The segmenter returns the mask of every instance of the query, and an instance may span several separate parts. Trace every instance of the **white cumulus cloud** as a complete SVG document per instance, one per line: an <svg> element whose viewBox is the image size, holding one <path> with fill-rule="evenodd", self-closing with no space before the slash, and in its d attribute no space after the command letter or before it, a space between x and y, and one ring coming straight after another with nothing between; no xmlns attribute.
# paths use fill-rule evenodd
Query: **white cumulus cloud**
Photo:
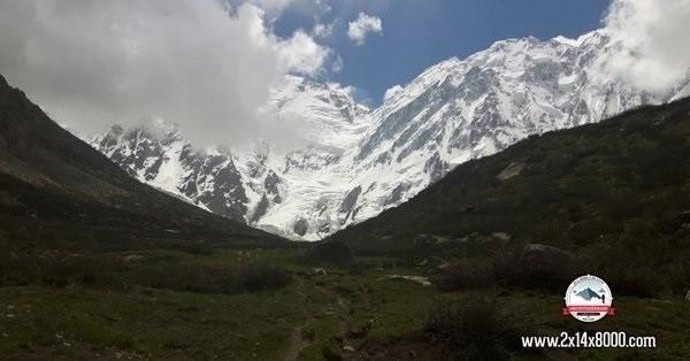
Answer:
<svg viewBox="0 0 690 361"><path fill-rule="evenodd" d="M359 46L364 44L369 33L381 33L383 29L381 18L360 12L355 20L349 23L347 35L355 44Z"/></svg>
<svg viewBox="0 0 690 361"><path fill-rule="evenodd" d="M327 70L332 53L303 31L298 31L286 39L275 36L266 23L266 14L259 4L276 11L290 3L284 0L266 0L234 6L217 0L131 0L109 1L77 0L5 0L0 3L0 71L13 84L21 88L59 122L83 133L97 132L116 122L132 125L148 119L164 119L179 124L185 134L200 144L234 144L248 139L269 138L276 132L279 139L285 135L265 113L260 112L269 97L269 86L288 72L313 75Z"/></svg>
<svg viewBox="0 0 690 361"><path fill-rule="evenodd" d="M614 0L605 17L604 22L607 33L626 50L615 53L609 66L615 75L630 81L639 88L654 92L668 91L690 68L690 48L688 41L690 30L690 0Z"/></svg>

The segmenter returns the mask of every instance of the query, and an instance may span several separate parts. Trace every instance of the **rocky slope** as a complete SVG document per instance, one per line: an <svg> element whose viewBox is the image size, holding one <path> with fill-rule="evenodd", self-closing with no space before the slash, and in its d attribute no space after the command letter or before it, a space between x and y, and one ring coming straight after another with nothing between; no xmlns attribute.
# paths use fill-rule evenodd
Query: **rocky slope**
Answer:
<svg viewBox="0 0 690 361"><path fill-rule="evenodd" d="M320 84L297 77L289 77L275 86L271 102L277 117L295 122L307 141L287 148L256 141L251 147L197 150L173 126L158 124L130 129L115 126L106 134L93 140L92 145L140 180L169 191L212 211L294 239L316 240L354 223L373 217L386 209L400 204L442 177L456 166L469 160L493 154L530 135L594 122L640 105L663 103L689 92L688 76L680 80L672 89L652 94L610 76L606 70L611 53L626 50L611 42L605 31L594 31L575 40L559 37L546 41L530 38L500 41L466 59L450 59L431 67L407 85L390 88L380 108L370 110L356 102L348 89L332 84Z"/></svg>

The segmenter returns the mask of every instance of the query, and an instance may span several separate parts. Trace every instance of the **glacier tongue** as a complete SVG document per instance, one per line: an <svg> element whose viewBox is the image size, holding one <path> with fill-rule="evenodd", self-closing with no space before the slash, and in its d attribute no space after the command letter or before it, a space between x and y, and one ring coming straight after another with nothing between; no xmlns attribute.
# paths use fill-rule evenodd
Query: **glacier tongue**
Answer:
<svg viewBox="0 0 690 361"><path fill-rule="evenodd" d="M455 166L468 160L493 154L530 135L590 123L643 104L666 102L690 89L688 78L678 79L677 86L660 95L647 92L608 75L605 70L610 53L624 50L612 43L603 31L594 31L575 40L559 37L546 41L530 38L499 41L487 49L462 60L453 58L431 67L410 83L389 89L381 107L371 110L355 101L349 89L336 84L321 84L295 76L289 76L273 88L271 102L276 117L295 125L303 136L304 143L285 147L258 141L250 146L199 150L187 141L175 127L160 122L132 129L115 126L90 143L138 179L178 195L206 209L294 239L318 240L352 223L375 216L385 209L400 204L443 176Z"/></svg>

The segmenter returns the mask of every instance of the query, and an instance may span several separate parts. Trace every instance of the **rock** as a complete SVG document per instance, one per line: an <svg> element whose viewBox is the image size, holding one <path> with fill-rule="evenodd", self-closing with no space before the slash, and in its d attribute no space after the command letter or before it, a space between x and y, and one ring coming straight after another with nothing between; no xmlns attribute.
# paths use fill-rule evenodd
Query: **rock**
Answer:
<svg viewBox="0 0 690 361"><path fill-rule="evenodd" d="M357 186L350 191L345 197L340 206L339 211L341 213L347 213L348 215L352 213L357 203L357 200L360 195L362 191L362 186Z"/></svg>
<svg viewBox="0 0 690 361"><path fill-rule="evenodd" d="M690 290L686 293L685 300L690 301Z"/></svg>
<svg viewBox="0 0 690 361"><path fill-rule="evenodd" d="M522 163L521 163L514 162L510 164L497 175L497 178L502 181L504 181L510 179L519 175L524 168L524 164Z"/></svg>
<svg viewBox="0 0 690 361"><path fill-rule="evenodd" d="M447 262L442 264L437 267L437 270L441 270L441 271L446 269L451 266L451 263L447 263Z"/></svg>
<svg viewBox="0 0 690 361"><path fill-rule="evenodd" d="M350 352L354 352L355 350L353 346L349 345L344 345L343 348L344 351Z"/></svg>
<svg viewBox="0 0 690 361"><path fill-rule="evenodd" d="M430 178L430 182L433 183L439 180L449 172L450 168L450 164L442 159L437 151L425 164L424 170L426 174L428 174ZM398 159L399 161L402 159Z"/></svg>
<svg viewBox="0 0 690 361"><path fill-rule="evenodd" d="M145 258L143 255L133 254L129 255L127 255L122 257L122 260L126 262L132 262L139 261Z"/></svg>
<svg viewBox="0 0 690 361"><path fill-rule="evenodd" d="M252 215L249 219L249 223L255 223L261 219L267 212L271 204L266 195L265 193L255 208L254 211Z"/></svg>
<svg viewBox="0 0 690 361"><path fill-rule="evenodd" d="M322 276L326 276L328 275L326 270L323 268L313 268L312 271L312 275Z"/></svg>
<svg viewBox="0 0 690 361"><path fill-rule="evenodd" d="M387 205L396 204L402 200L405 193L410 187L410 185L405 183L401 183L392 190L390 197L386 200L385 205Z"/></svg>
<svg viewBox="0 0 690 361"><path fill-rule="evenodd" d="M496 232L492 233L492 235L493 237L498 239L506 243L510 242L512 238L512 236L504 232Z"/></svg>
<svg viewBox="0 0 690 361"><path fill-rule="evenodd" d="M556 247L542 244L527 244L523 249L519 258L519 270L523 272L527 275L545 275L559 279L569 277L573 270L574 266L574 256L571 254Z"/></svg>
<svg viewBox="0 0 690 361"><path fill-rule="evenodd" d="M270 170L264 181L264 186L266 190L269 194L276 195L280 194L279 193L278 185L282 183L282 180L274 171Z"/></svg>
<svg viewBox="0 0 690 361"><path fill-rule="evenodd" d="M293 230L296 234L300 236L304 236L307 232L309 228L309 224L307 219L303 218L300 218L299 220L295 222L293 226Z"/></svg>

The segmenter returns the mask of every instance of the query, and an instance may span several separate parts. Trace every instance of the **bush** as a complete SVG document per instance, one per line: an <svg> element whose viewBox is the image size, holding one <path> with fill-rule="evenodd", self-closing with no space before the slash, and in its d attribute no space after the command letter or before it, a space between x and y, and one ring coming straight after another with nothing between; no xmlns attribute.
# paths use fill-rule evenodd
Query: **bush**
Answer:
<svg viewBox="0 0 690 361"><path fill-rule="evenodd" d="M493 274L492 265L489 260L481 259L465 259L457 263L449 266L439 272L439 274L432 279L439 289L443 291L454 291L471 288L478 288L490 285L493 280Z"/></svg>
<svg viewBox="0 0 690 361"><path fill-rule="evenodd" d="M89 254L81 254L65 252L47 251L40 254L21 254L3 250L0 254L0 286L22 286L32 284L40 284L53 287L65 287L77 284L93 287L99 287L116 284L123 267L120 261L114 258Z"/></svg>
<svg viewBox="0 0 690 361"><path fill-rule="evenodd" d="M197 265L185 267L178 264L171 264L162 266L139 268L130 278L131 282L138 285L157 288L202 293L220 293L231 294L245 292L254 292L278 289L287 285L291 280L290 274L284 270L262 265L247 265L239 268L223 266L213 266Z"/></svg>
<svg viewBox="0 0 690 361"><path fill-rule="evenodd" d="M673 292L684 295L690 285L690 268L687 261L690 256L686 241L688 237L673 229L668 233L664 233L658 223L651 219L635 219L627 222L622 233L608 240L605 246L598 250L593 250L593 258L597 260L596 273L605 278L618 294L624 294L642 297L669 297Z"/></svg>
<svg viewBox="0 0 690 361"><path fill-rule="evenodd" d="M519 350L519 330L514 321L499 313L497 308L490 300L478 298L476 299L467 299L460 303L442 306L429 318L424 329L425 335L433 343L439 344L442 349L443 359L458 359L489 360L509 359L511 351Z"/></svg>
<svg viewBox="0 0 690 361"><path fill-rule="evenodd" d="M350 247L345 243L337 241L332 241L328 242L324 242L317 244L307 251L307 259L314 262L325 262L347 267L353 265L354 261L354 255Z"/></svg>
<svg viewBox="0 0 690 361"><path fill-rule="evenodd" d="M574 255L552 246L537 244L529 244L520 249L505 250L498 253L494 259L494 274L497 279L507 281L509 285L527 288L537 288L559 290L577 276L585 272L584 258Z"/></svg>
<svg viewBox="0 0 690 361"><path fill-rule="evenodd" d="M39 272L40 281L45 284L58 287L63 287L74 284L80 284L91 287L106 286L115 283L117 278L116 274L122 269L122 265L116 260L110 258L87 255L73 255L75 256L49 257L39 260L36 270Z"/></svg>
<svg viewBox="0 0 690 361"><path fill-rule="evenodd" d="M623 294L641 297L665 298L671 294L671 290L664 274L661 270L631 265L626 266L618 265L613 267L602 270L601 274L612 287L615 287L615 291L619 294Z"/></svg>
<svg viewBox="0 0 690 361"><path fill-rule="evenodd" d="M291 278L289 273L280 269L268 266L261 265L259 266L250 266L241 268L238 273L238 277L244 291L252 292L278 289L290 284Z"/></svg>

